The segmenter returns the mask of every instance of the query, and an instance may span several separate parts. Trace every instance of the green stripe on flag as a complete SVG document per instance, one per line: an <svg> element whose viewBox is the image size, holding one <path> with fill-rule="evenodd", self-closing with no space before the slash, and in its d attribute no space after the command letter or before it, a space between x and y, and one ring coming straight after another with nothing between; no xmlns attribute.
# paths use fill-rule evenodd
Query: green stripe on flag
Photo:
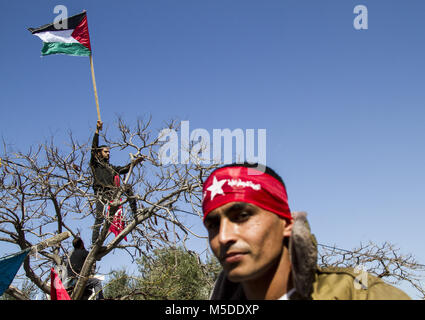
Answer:
<svg viewBox="0 0 425 320"><path fill-rule="evenodd" d="M91 52L88 48L83 45L79 43L69 43L53 42L49 43L45 42L41 51L41 52L43 56L53 54L64 54L78 56L88 56L92 53Z"/></svg>

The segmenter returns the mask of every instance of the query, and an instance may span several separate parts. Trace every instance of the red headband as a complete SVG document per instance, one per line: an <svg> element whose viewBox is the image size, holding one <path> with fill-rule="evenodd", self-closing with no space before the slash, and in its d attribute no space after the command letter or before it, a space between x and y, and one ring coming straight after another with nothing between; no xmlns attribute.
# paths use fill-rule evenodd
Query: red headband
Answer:
<svg viewBox="0 0 425 320"><path fill-rule="evenodd" d="M283 184L275 178L270 175L251 168L243 167L225 167L216 170L209 176L203 186L203 207L204 219L213 210L225 204L232 202L245 202L253 204L287 219L292 219L288 203L286 190Z"/></svg>

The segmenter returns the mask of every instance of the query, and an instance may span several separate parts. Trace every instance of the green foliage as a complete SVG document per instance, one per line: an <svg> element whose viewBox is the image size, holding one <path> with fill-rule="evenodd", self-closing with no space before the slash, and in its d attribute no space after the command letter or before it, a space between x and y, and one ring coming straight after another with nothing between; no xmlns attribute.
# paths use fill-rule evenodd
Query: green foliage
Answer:
<svg viewBox="0 0 425 320"><path fill-rule="evenodd" d="M31 300L35 299L36 296L38 292L37 288L32 282L27 279L25 279L20 285L19 289L22 294L28 299ZM19 300L5 292L1 297L0 295L0 300Z"/></svg>
<svg viewBox="0 0 425 320"><path fill-rule="evenodd" d="M207 293L205 289L205 283L209 282L201 267L198 263L197 257L180 248L176 249L170 249L163 249L155 250L154 255L154 259L150 259L145 257L139 260L139 270L142 275L142 279L139 284L143 291L150 291L152 294L150 298L155 299L202 299L207 297Z"/></svg>
<svg viewBox="0 0 425 320"><path fill-rule="evenodd" d="M118 299L126 296L131 294L135 287L134 280L126 273L125 268L121 270L116 270L112 271L111 279L104 288L103 292L106 299Z"/></svg>
<svg viewBox="0 0 425 320"><path fill-rule="evenodd" d="M0 295L0 300L18 300L16 299L12 296L8 294L5 292L1 297Z"/></svg>
<svg viewBox="0 0 425 320"><path fill-rule="evenodd" d="M218 262L214 258L202 263L195 254L187 251L182 248L178 248L169 247L154 250L152 254L137 260L139 273L136 277L131 277L126 274L124 270L118 271L114 271L113 278L107 285L105 289L105 296L108 298L159 300L173 299L180 300L209 299L208 298L220 269Z"/></svg>

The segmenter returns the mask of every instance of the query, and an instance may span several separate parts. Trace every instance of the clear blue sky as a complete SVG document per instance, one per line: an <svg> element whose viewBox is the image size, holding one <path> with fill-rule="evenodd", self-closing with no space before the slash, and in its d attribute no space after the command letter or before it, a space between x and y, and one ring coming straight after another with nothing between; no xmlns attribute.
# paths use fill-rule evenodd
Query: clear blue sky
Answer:
<svg viewBox="0 0 425 320"><path fill-rule="evenodd" d="M395 243L404 253L412 253L421 263L425 263L423 228L425 224L425 152L424 148L425 128L425 2L417 0L404 1L384 0L328 0L324 1L242 0L46 1L17 1L0 2L2 46L0 64L0 134L18 149L25 150L54 134L58 143L65 141L66 132L71 129L78 139L86 140L91 137L97 119L88 58L64 56L40 57L42 42L25 29L52 22L56 15L52 10L57 4L65 5L71 15L87 10L102 119L106 126L112 127L118 114L130 122L150 113L158 130L169 119L190 120L190 129L203 128L212 133L213 129L267 129L267 164L276 170L286 182L291 210L307 210L313 231L320 242L349 249L369 241ZM368 30L355 30L353 8L360 4L366 5L369 13ZM202 230L200 223L194 229Z"/></svg>

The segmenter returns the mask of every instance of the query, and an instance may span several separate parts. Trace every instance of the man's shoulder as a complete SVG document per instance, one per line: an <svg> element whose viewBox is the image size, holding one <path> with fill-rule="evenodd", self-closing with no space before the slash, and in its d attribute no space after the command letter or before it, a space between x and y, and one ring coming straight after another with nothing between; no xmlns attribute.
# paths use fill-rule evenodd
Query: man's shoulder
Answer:
<svg viewBox="0 0 425 320"><path fill-rule="evenodd" d="M381 279L366 272L361 270L357 270L353 268L328 267L326 268L318 268L316 273L315 280L313 284L313 291L312 298L316 300L398 300L411 299L403 291L385 282Z"/></svg>
<svg viewBox="0 0 425 320"><path fill-rule="evenodd" d="M355 268L345 267L335 267L329 266L331 267L317 267L317 275L320 277L326 278L328 276L333 275L337 275L340 277L345 277L352 278L358 276L359 272L354 269Z"/></svg>
<svg viewBox="0 0 425 320"><path fill-rule="evenodd" d="M84 257L88 255L90 253L85 249L74 249L72 253L71 252L71 257Z"/></svg>

